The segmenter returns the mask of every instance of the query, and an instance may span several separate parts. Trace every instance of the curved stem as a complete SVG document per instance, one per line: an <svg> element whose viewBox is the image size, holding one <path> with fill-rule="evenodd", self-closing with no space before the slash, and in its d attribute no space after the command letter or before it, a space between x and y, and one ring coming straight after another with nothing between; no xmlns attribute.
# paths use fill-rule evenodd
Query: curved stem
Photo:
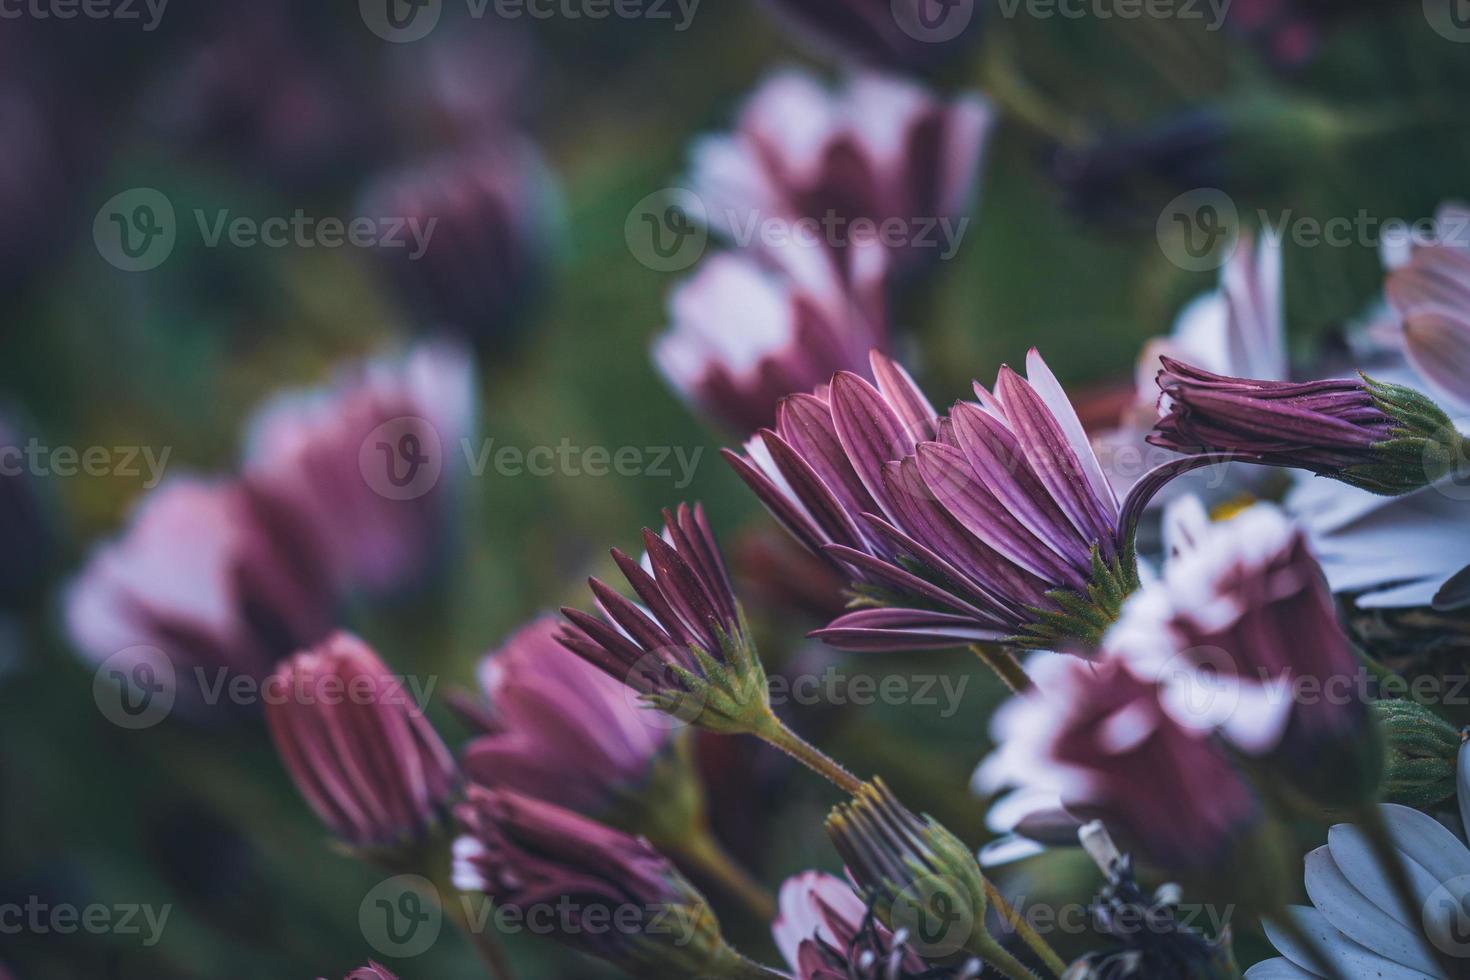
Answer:
<svg viewBox="0 0 1470 980"><path fill-rule="evenodd" d="M490 976L496 980L515 980L516 974L500 940L488 923L482 928L478 927L468 917L460 891L451 891L456 901L443 901L437 889L428 889L420 893L429 901L437 905L471 943L489 971ZM490 901L487 895L484 901Z"/></svg>
<svg viewBox="0 0 1470 980"><path fill-rule="evenodd" d="M730 957L725 966L725 971L720 976L720 980L774 980L786 980L786 975L764 966L730 950Z"/></svg>
<svg viewBox="0 0 1470 980"><path fill-rule="evenodd" d="M1023 693L1033 686L1032 681L1012 651L1008 648L999 645L976 643L970 646L980 660L992 669L1013 693Z"/></svg>
<svg viewBox="0 0 1470 980"><path fill-rule="evenodd" d="M741 901L752 915L763 923L769 923L777 912L772 894L755 880L753 876L727 853L706 827L701 827L685 840L668 847L674 856L682 858L692 867L719 884L727 893Z"/></svg>
<svg viewBox="0 0 1470 980"><path fill-rule="evenodd" d="M985 880L985 889L988 902L995 908L1001 917L1021 939L1042 961L1055 976L1060 977L1067 971L1067 964L1021 914L1011 906L988 877Z"/></svg>
<svg viewBox="0 0 1470 980"><path fill-rule="evenodd" d="M988 937L983 941L978 941L967 949L978 956L989 966L998 971L1011 980L1036 980L1037 975L996 942Z"/></svg>
<svg viewBox="0 0 1470 980"><path fill-rule="evenodd" d="M764 728L753 733L771 745L789 755L849 794L856 794L863 783L838 763L796 734L772 714L769 718L769 722Z"/></svg>

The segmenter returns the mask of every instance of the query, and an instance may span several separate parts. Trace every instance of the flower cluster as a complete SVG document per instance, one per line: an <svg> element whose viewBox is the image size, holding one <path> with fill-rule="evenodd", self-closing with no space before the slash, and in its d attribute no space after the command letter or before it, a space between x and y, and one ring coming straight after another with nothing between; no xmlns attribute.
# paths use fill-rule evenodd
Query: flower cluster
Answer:
<svg viewBox="0 0 1470 980"><path fill-rule="evenodd" d="M414 586L433 570L446 542L457 490L452 474L398 493L388 477L443 467L446 449L472 430L473 396L468 362L455 346L424 346L407 354L354 365L329 386L281 395L260 409L249 428L242 473L232 478L171 477L141 501L122 537L98 547L67 593L67 626L76 645L97 662L131 649L141 657L166 657L183 691L193 691L192 672L221 669L258 679L269 675L278 659L323 639L339 622L341 603L356 594L380 595Z"/></svg>

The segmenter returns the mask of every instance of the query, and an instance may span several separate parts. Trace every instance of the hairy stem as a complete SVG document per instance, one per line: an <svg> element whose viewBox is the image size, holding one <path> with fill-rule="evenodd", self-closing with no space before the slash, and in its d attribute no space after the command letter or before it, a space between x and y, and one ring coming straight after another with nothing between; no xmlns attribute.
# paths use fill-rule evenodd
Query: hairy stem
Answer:
<svg viewBox="0 0 1470 980"><path fill-rule="evenodd" d="M847 770L820 750L800 737L772 714L767 725L754 733L769 744L779 749L820 775L848 794L856 794L863 783Z"/></svg>
<svg viewBox="0 0 1470 980"><path fill-rule="evenodd" d="M717 883L731 896L738 899L755 918L766 924L776 915L775 903L772 894L755 880L752 875L727 853L707 828L702 826L686 840L668 847L674 856L682 858L692 867Z"/></svg>
<svg viewBox="0 0 1470 980"><path fill-rule="evenodd" d="M980 660L992 669L1013 693L1023 693L1033 686L1031 679L1010 649L999 645L976 643L970 646Z"/></svg>
<svg viewBox="0 0 1470 980"><path fill-rule="evenodd" d="M1067 971L1067 965L1044 938L1008 903L1000 891L987 876L985 880L986 897L989 903L1021 939L1042 961L1055 976L1060 977Z"/></svg>

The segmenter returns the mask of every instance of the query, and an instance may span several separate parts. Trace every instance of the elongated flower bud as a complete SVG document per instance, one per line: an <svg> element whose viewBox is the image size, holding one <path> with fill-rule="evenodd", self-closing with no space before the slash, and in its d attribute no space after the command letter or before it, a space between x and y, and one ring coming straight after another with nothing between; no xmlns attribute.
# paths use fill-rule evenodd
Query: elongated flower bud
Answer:
<svg viewBox="0 0 1470 980"><path fill-rule="evenodd" d="M457 775L452 756L401 682L360 639L339 632L315 648L285 660L267 684L266 721L283 763L310 806L346 845L371 851L390 850L421 841L437 826L455 787Z"/></svg>
<svg viewBox="0 0 1470 980"><path fill-rule="evenodd" d="M1263 381L1217 375L1166 357L1158 378L1161 416L1149 442L1183 454L1228 453L1250 462L1305 469L1383 495L1399 495L1427 486L1465 466L1464 441L1444 412L1427 397L1407 387L1377 382L1365 376L1359 379L1332 379L1303 383Z"/></svg>
<svg viewBox="0 0 1470 980"><path fill-rule="evenodd" d="M503 914L512 913L527 922L552 922L553 939L611 963L640 978L735 977L762 975L724 942L715 915L699 892L662 856L646 842L556 806L508 791L494 791L475 786L455 813L466 834L455 843L454 880L460 889L493 897Z"/></svg>

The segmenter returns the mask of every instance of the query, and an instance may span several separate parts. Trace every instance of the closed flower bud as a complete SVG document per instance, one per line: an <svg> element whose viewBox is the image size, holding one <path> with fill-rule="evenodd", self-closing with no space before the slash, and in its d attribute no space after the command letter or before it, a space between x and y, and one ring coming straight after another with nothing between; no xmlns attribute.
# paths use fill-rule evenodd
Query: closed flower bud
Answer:
<svg viewBox="0 0 1470 980"><path fill-rule="evenodd" d="M1012 977L1029 975L1023 966L990 935L985 924L989 886L970 848L935 820L916 815L904 807L880 779L861 786L850 803L836 807L827 820L827 830L850 875L880 921L891 930L912 937L921 956L941 962L964 962L971 953Z"/></svg>
<svg viewBox="0 0 1470 980"><path fill-rule="evenodd" d="M1373 713L1377 718L1383 734L1386 753L1382 791L1382 801L1427 810L1456 793L1456 764L1463 738L1460 732L1428 708L1408 700L1383 700L1373 704Z"/></svg>
<svg viewBox="0 0 1470 980"><path fill-rule="evenodd" d="M703 897L649 843L548 803L513 793L474 786L456 814L465 834L455 842L454 882L461 890L486 894L503 910L513 910L526 921L553 921L555 940L613 964L636 977L658 980L692 977L731 978L778 976L743 959L724 942L717 919Z"/></svg>
<svg viewBox="0 0 1470 980"><path fill-rule="evenodd" d="M1183 454L1226 453L1246 462L1305 469L1382 495L1398 495L1422 488L1462 469L1470 453L1447 415L1424 395L1404 386L1378 382L1366 377L1298 383L1225 377L1165 357L1158 380L1160 417L1149 442Z"/></svg>
<svg viewBox="0 0 1470 980"><path fill-rule="evenodd" d="M459 780L451 754L402 683L360 639L339 632L314 649L296 655L282 664L266 687L266 720L281 759L306 801L343 843L371 857L389 857L424 840L438 825Z"/></svg>

